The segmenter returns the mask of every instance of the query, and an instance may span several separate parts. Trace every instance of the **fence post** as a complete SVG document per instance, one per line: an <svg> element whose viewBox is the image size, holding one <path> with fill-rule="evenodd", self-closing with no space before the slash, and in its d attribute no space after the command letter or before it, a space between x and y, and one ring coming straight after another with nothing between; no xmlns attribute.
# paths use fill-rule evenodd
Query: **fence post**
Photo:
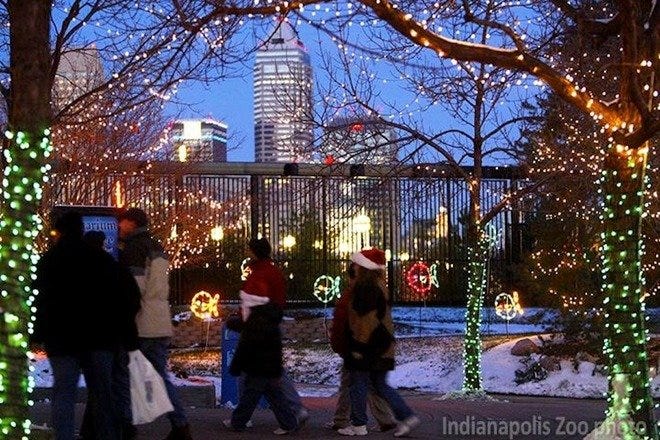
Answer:
<svg viewBox="0 0 660 440"><path fill-rule="evenodd" d="M255 175L250 175L250 190L249 194L250 200L250 238L257 238L259 231L259 176Z"/></svg>

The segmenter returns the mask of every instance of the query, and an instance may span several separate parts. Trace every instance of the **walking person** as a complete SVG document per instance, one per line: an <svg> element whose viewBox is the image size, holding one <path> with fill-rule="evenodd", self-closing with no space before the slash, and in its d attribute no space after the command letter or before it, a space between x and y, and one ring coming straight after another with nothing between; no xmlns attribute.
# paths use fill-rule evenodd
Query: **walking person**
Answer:
<svg viewBox="0 0 660 440"><path fill-rule="evenodd" d="M282 318L285 301L285 281L282 274L270 258L271 247L268 241L263 239L251 239L248 245L251 260L250 273L244 283L240 292L241 306L241 320L235 320L232 329L240 332L239 342L233 357L230 370L233 375L242 377L241 381L239 402L230 419L223 422L229 428L240 431L245 429L261 397L264 395L280 426L274 434L286 434L297 429L299 425L296 411L285 393L283 386L282 343L279 325Z"/></svg>
<svg viewBox="0 0 660 440"><path fill-rule="evenodd" d="M141 291L141 308L136 317L139 349L151 363L163 379L174 410L167 415L172 428L165 440L192 440L189 423L176 389L170 380L167 369L168 349L173 332L169 302L169 287L168 270L169 262L162 246L148 231L148 219L146 213L138 208L130 208L119 214L119 228L120 248L119 261L130 269Z"/></svg>
<svg viewBox="0 0 660 440"><path fill-rule="evenodd" d="M351 263L348 268L349 286L342 293L335 306L330 335L330 342L332 349L344 359L349 355L348 348L350 334L348 320L348 311L352 298L352 289L355 282L356 272L356 263ZM346 428L350 425L350 412L351 408L349 391L350 385L350 375L344 364L340 372L340 384L338 392L338 399L333 420L325 426L335 430ZM367 396L367 402L381 432L389 431L397 426L396 420L387 402L375 393L373 386L370 386Z"/></svg>
<svg viewBox="0 0 660 440"><path fill-rule="evenodd" d="M116 268L119 279L118 290L114 293L122 302L117 318L120 334L120 343L115 349L112 370L112 387L114 404L119 418L121 436L121 440L134 440L138 431L132 423L132 416L130 392L130 381L128 367L129 360L128 352L138 349L137 337L136 316L140 308L140 290L128 269L112 259L112 263ZM89 403L85 408L80 438L82 440L95 440L93 416ZM91 230L84 233L83 240L92 247L105 252L105 242L106 236L103 231Z"/></svg>
<svg viewBox="0 0 660 440"><path fill-rule="evenodd" d="M114 354L121 343L121 328L117 318L125 306L117 294L120 289L120 276L116 264L110 255L85 243L83 239L83 223L81 215L73 211L68 211L55 221L56 243L39 259L34 285L38 292L34 303L35 311L34 331L30 341L35 344L43 344L52 369L54 382L52 392L52 420L56 440L73 440L75 435L74 412L79 376L83 372L88 393L88 405L93 423L94 438L98 440L120 440L120 418L112 399L112 367ZM90 304L102 304L102 313L90 313Z"/></svg>
<svg viewBox="0 0 660 440"><path fill-rule="evenodd" d="M351 255L351 259L357 266L357 274L353 288L348 317L350 333L348 352L344 363L350 375L351 426L337 430L339 434L351 436L367 434L366 400L369 386L373 386L376 394L386 400L396 417L400 422L394 433L394 437L400 437L408 434L421 422L396 391L387 384L387 372L394 369L394 336L390 300L385 279L386 261L384 252L376 248L362 250Z"/></svg>

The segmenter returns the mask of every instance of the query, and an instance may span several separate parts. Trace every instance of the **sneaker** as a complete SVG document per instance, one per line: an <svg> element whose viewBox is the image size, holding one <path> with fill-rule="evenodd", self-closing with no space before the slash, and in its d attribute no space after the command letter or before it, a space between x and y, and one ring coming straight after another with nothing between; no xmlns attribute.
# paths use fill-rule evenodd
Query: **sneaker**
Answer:
<svg viewBox="0 0 660 440"><path fill-rule="evenodd" d="M394 437L400 437L408 435L412 430L420 424L420 420L417 416L413 415L407 418L400 423L394 433Z"/></svg>
<svg viewBox="0 0 660 440"><path fill-rule="evenodd" d="M273 434L278 435L286 435L290 433L291 431L286 430L282 428L279 428L275 430L274 429Z"/></svg>
<svg viewBox="0 0 660 440"><path fill-rule="evenodd" d="M223 426L231 430L235 430L231 422L231 419L224 419L222 422ZM247 428L251 428L253 425L253 424L252 420L248 420L245 427Z"/></svg>
<svg viewBox="0 0 660 440"><path fill-rule="evenodd" d="M337 431L340 435L349 436L364 436L368 434L367 430L366 425L356 426L351 425L344 428L338 429Z"/></svg>
<svg viewBox="0 0 660 440"><path fill-rule="evenodd" d="M339 424L333 421L329 421L331 422L327 422L324 424L324 428L329 429L336 431L340 429L345 428L350 425L343 424Z"/></svg>

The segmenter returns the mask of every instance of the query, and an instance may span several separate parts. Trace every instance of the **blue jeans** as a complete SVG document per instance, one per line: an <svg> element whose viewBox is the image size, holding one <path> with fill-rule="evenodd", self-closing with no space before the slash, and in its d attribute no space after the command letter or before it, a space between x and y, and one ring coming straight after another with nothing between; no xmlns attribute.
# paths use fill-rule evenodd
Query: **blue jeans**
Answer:
<svg viewBox="0 0 660 440"><path fill-rule="evenodd" d="M385 400L389 405L397 420L403 421L414 413L397 392L386 383L387 372L383 371L363 371L351 370L350 376L351 423L355 426L363 426L367 424L367 416L366 412L367 398L370 382L376 394Z"/></svg>
<svg viewBox="0 0 660 440"><path fill-rule="evenodd" d="M115 407L112 400L106 397L112 395L112 371L113 353L109 351L94 351L73 355L61 355L48 356L53 371L54 383L52 391L52 420L56 440L73 440L75 432L75 421L74 412L78 382L81 371L84 375L88 393L88 400L87 405L91 406L94 432L98 440L118 440L120 436L119 424Z"/></svg>
<svg viewBox="0 0 660 440"><path fill-rule="evenodd" d="M172 412L168 413L168 417L173 427L182 427L188 424L185 412L175 387L170 381L167 369L168 349L170 338L166 337L158 338L144 338L140 337L138 340L139 349L150 362L163 379L165 384L168 396L174 408Z"/></svg>
<svg viewBox="0 0 660 440"><path fill-rule="evenodd" d="M233 428L239 430L245 429L247 423L250 419L261 397L265 396L270 408L273 412L281 428L288 431L292 431L296 429L298 425L296 415L284 393L281 380L280 378L268 378L248 375L244 375L242 389L238 405L232 413L231 423Z"/></svg>

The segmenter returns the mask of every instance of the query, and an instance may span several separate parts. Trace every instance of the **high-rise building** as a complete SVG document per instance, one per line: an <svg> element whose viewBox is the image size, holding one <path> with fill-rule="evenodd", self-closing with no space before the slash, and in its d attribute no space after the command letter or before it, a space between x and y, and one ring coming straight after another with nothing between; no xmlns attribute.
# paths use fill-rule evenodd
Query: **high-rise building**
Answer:
<svg viewBox="0 0 660 440"><path fill-rule="evenodd" d="M178 120L172 123L169 129L169 137L171 148L170 159L177 161L188 162L227 162L227 124L208 118L203 119L196 119Z"/></svg>
<svg viewBox="0 0 660 440"><path fill-rule="evenodd" d="M105 81L101 57L99 52L95 45L85 47L72 48L64 50L61 55L55 77L53 88L53 103L56 110L60 110L84 94L88 93L101 85Z"/></svg>
<svg viewBox="0 0 660 440"><path fill-rule="evenodd" d="M292 26L286 19L280 19L270 37L257 51L254 69L254 98L255 162L303 162L310 160L313 140L311 119L312 99L312 71L308 52Z"/></svg>
<svg viewBox="0 0 660 440"><path fill-rule="evenodd" d="M396 131L381 121L377 117L363 116L357 116L336 118L326 126L320 148L321 159L327 163L380 164L391 164L397 161L398 148Z"/></svg>

